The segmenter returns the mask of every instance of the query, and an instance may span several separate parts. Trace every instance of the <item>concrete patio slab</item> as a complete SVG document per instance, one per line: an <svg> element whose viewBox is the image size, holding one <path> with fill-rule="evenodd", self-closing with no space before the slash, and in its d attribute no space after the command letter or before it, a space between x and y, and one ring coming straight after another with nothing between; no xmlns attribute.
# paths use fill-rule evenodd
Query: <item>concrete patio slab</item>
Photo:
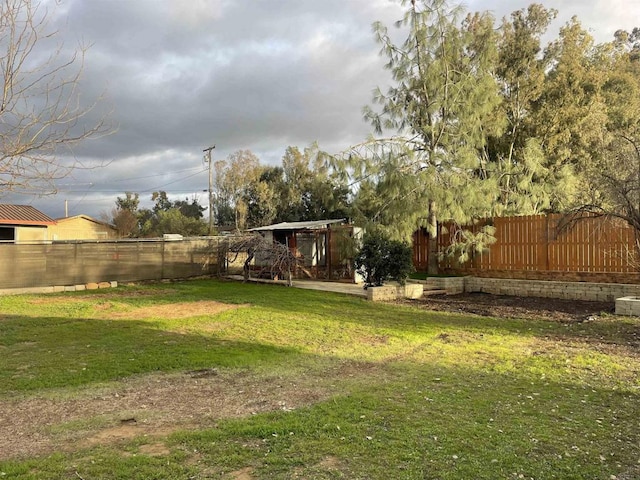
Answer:
<svg viewBox="0 0 640 480"><path fill-rule="evenodd" d="M344 283L313 280L294 280L291 287L304 289L326 291L345 294L365 298L367 297L367 293L361 284ZM287 282L283 280L258 279L252 278L247 281L254 283L274 284L287 286ZM242 275L230 275L225 278L238 281L245 281Z"/></svg>

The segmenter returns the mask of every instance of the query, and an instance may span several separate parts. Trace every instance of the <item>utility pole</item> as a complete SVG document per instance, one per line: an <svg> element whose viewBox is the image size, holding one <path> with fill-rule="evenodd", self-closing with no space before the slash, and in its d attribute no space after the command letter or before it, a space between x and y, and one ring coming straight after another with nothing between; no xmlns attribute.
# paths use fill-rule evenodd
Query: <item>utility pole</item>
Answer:
<svg viewBox="0 0 640 480"><path fill-rule="evenodd" d="M205 161L208 162L209 176L208 194L209 198L209 226L208 231L209 235L213 235L213 179L212 156L212 150L216 147L213 145L203 150L205 154Z"/></svg>

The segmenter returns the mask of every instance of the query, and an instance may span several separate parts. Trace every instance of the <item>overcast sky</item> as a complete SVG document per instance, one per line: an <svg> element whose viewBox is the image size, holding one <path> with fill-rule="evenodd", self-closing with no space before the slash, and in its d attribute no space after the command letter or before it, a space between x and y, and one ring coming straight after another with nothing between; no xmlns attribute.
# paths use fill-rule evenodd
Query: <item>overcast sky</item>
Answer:
<svg viewBox="0 0 640 480"><path fill-rule="evenodd" d="M31 204L54 218L63 216L66 199L69 215L87 214L98 218L113 207L116 197L127 191L139 192L144 206L149 206L152 191L165 189L173 200L198 195L200 203L207 205L208 174L202 160L203 149L215 143L214 161L242 148L251 150L266 164L278 164L287 146L305 147L317 140L322 149L335 153L365 139L371 130L361 117L362 107L370 103L372 89L389 84L370 26L377 19L390 26L404 11L397 0L59 0L52 18L67 49L81 42L93 44L87 55L82 84L83 100L105 94L104 109L112 110L111 120L119 128L112 136L87 142L74 151L78 159L88 164L106 164L102 168L80 171L59 182L60 194L44 198L14 195L0 200L5 203ZM640 0L548 0L542 4L559 10L559 18L552 29L553 35L574 14L598 41L608 41L617 29L640 26ZM498 19L531 3L523 0L475 0L464 3L468 10L491 10Z"/></svg>

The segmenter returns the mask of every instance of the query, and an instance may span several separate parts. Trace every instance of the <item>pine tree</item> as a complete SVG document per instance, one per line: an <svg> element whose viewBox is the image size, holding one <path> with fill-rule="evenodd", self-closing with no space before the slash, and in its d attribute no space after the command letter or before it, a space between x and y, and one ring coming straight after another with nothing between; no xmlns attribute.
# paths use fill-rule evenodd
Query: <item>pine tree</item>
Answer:
<svg viewBox="0 0 640 480"><path fill-rule="evenodd" d="M550 23L557 15L557 11L547 9L536 3L526 8L513 12L509 18L503 19L498 38L498 58L496 73L502 98L499 113L501 121L505 122L505 129L488 140L489 172L496 182L498 189L492 214L498 216L525 214L538 214L546 211L554 204L558 205L558 190L566 197L571 191L567 188L573 171L562 165L554 170L549 168L539 131L541 126L532 114L542 103L546 79L546 72L552 69L555 59L552 55L542 55L541 37L546 33Z"/></svg>
<svg viewBox="0 0 640 480"><path fill-rule="evenodd" d="M395 44L385 26L380 23L374 24L374 31L395 84L385 93L378 89L373 98L381 110L365 107L364 114L378 135L388 131L396 131L389 138L374 138L351 149L337 164L357 180L366 181L361 192L370 193L373 187L377 198L374 217L370 219L386 226L388 231L397 237L408 238L417 227L426 226L432 239L437 235L436 221L441 218L464 224L490 213L496 194L496 182L487 175L486 141L489 134L497 134L502 127L495 115L500 101L499 90L493 72L497 56L493 18L488 14L469 15L460 23L461 9L450 7L446 0L403 1L408 8L402 20L395 24L408 34L402 44ZM356 205L371 202L356 198ZM487 236L474 236L473 243Z"/></svg>

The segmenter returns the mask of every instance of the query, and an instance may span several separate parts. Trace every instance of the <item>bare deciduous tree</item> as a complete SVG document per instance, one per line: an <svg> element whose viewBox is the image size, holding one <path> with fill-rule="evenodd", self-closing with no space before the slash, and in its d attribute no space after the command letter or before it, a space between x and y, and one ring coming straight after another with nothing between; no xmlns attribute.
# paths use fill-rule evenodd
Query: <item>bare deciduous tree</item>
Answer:
<svg viewBox="0 0 640 480"><path fill-rule="evenodd" d="M127 238L136 236L139 230L138 223L138 218L135 213L127 209L113 208L105 220L106 221L113 224L121 237Z"/></svg>
<svg viewBox="0 0 640 480"><path fill-rule="evenodd" d="M87 46L79 45L73 53L66 57L61 42L57 40L58 32L51 28L48 21L50 13L42 3L30 0L0 0L0 193L16 192L46 194L55 193L55 181L66 176L74 169L83 167L73 156L71 148L84 140L112 133L113 129L105 122L105 116L89 121L89 113L95 109L101 98L87 105L81 102L79 88Z"/></svg>

